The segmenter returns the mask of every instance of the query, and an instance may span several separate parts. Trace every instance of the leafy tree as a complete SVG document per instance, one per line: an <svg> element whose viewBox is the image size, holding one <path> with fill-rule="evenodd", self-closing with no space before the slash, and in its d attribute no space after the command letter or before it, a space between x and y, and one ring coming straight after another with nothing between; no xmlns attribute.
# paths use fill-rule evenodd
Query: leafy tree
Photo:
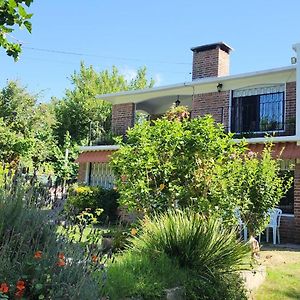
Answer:
<svg viewBox="0 0 300 300"><path fill-rule="evenodd" d="M266 214L270 208L273 208L287 192L291 186L293 178L288 176L280 176L280 167L277 161L271 158L272 144L266 144L261 156L256 153L248 152L239 157L236 157L234 163L234 168L236 173L235 188L236 197L239 197L244 200L240 203L241 216L243 220L247 225L250 235L255 235L263 230L269 221L266 217Z"/></svg>
<svg viewBox="0 0 300 300"><path fill-rule="evenodd" d="M0 160L10 163L17 163L21 160L26 164L37 166L48 161L52 155L52 151L55 143L54 142L52 128L55 123L54 115L49 106L45 104L37 105L37 95L30 95L18 82L10 81L0 92Z"/></svg>
<svg viewBox="0 0 300 300"><path fill-rule="evenodd" d="M90 130L99 130L103 132L110 130L111 104L96 98L96 95L136 89L140 89L153 86L153 81L148 82L146 78L146 68L142 68L138 70L137 75L133 80L129 82L125 80L124 76L120 74L117 68L113 67L111 71L106 70L99 73L95 71L92 66L86 67L82 61L80 67L80 72L74 72L71 76L72 89L66 89L65 96L60 102L58 99L53 99L55 107L55 112L58 123L55 133L58 138L59 144L62 145L66 133L69 132L72 138L72 142L80 144L85 140L89 139Z"/></svg>
<svg viewBox="0 0 300 300"><path fill-rule="evenodd" d="M0 0L0 47L3 47L6 51L7 55L12 56L16 62L21 51L21 43L9 41L7 37L14 31L16 26L21 27L25 27L29 33L31 33L32 27L30 20L33 14L27 13L25 6L29 7L34 0Z"/></svg>
<svg viewBox="0 0 300 300"><path fill-rule="evenodd" d="M72 144L70 134L67 132L65 136L63 146L58 146L54 147L54 156L55 158L53 164L54 170L56 175L60 178L64 180L64 182L76 178L78 169L78 165L79 164L75 163L75 160L78 156L78 150L76 146Z"/></svg>
<svg viewBox="0 0 300 300"><path fill-rule="evenodd" d="M211 116L189 120L187 114L180 108L176 108L175 111L168 112L166 117L152 122L146 121L127 131L128 138L126 142L118 141L121 147L115 154L112 160L112 165L117 178L116 182L121 198L121 204L142 211L147 214L166 210L171 207L176 208L190 207L207 215L217 215L222 218L225 223L237 223L234 214L235 209L239 207L243 216L250 225L251 233L261 230L261 224L265 223L265 212L276 205L286 190L284 179L279 176L279 170L277 162L271 159L270 147L267 148L261 158L251 155L249 157L245 143L235 143L230 135L226 134L222 126L215 123Z"/></svg>

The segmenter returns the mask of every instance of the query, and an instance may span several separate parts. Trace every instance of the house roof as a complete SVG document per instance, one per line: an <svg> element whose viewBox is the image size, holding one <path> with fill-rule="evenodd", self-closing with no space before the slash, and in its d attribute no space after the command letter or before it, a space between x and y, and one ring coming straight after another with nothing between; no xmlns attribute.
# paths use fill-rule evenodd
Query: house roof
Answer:
<svg viewBox="0 0 300 300"><path fill-rule="evenodd" d="M81 152L76 160L77 163L97 162L104 163L108 162L110 160L110 156L117 150L118 150L120 146L114 147L109 150L104 146L90 146L86 147L81 147ZM287 159L296 159L300 157L300 148L296 142L285 142L281 141L273 144L272 153L273 158ZM256 143L254 144L249 144L248 147L251 151L258 153L262 153L266 143Z"/></svg>
<svg viewBox="0 0 300 300"><path fill-rule="evenodd" d="M263 84L275 84L284 83L296 80L296 66L290 66L242 74L218 77L211 77L198 79L188 82L165 86L139 90L122 92L111 94L98 95L97 98L110 102L113 104L132 103L136 103L136 109L145 111L151 114L160 114L165 112L176 100L178 95L182 105L185 105L191 108L192 104L193 95L204 93L217 92L217 85L222 82L222 91L231 90L242 89Z"/></svg>
<svg viewBox="0 0 300 300"><path fill-rule="evenodd" d="M89 150L81 149L81 152L76 160L77 163L98 162L103 163L109 162L110 156L118 149L110 150L103 150L98 148L98 149L93 150ZM94 146L95 148L97 147L95 146Z"/></svg>

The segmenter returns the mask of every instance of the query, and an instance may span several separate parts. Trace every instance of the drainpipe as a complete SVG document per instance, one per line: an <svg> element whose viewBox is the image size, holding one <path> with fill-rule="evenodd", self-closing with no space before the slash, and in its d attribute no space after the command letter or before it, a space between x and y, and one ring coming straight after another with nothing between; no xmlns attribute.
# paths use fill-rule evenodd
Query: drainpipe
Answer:
<svg viewBox="0 0 300 300"><path fill-rule="evenodd" d="M296 137L298 137L297 145L300 145L300 43L298 43L293 45L293 49L296 53L297 60L296 69Z"/></svg>

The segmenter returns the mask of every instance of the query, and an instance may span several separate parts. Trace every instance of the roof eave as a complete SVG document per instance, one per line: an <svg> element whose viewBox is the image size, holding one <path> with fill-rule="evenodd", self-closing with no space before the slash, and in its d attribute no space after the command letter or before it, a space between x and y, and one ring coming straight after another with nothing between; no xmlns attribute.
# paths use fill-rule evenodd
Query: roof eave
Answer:
<svg viewBox="0 0 300 300"><path fill-rule="evenodd" d="M243 79L251 78L257 76L261 76L288 71L296 70L296 66L292 65L293 66L287 66L279 68L275 68L266 70L252 72L240 74L232 75L217 77L210 77L198 79L194 80L190 82L185 82L171 85L151 88L140 90L129 91L99 95L95 96L99 99L105 100L112 103L112 104L116 104L116 98L126 97L131 96L140 95L155 92L173 90L181 88L187 88L187 90L192 87L208 84L216 83L221 82L225 82L230 80ZM133 102L135 102L133 98Z"/></svg>

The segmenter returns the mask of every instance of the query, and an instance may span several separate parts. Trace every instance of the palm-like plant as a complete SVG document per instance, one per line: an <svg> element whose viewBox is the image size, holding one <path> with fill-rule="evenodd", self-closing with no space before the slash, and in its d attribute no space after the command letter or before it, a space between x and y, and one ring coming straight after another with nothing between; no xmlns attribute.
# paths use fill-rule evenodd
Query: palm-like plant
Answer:
<svg viewBox="0 0 300 300"><path fill-rule="evenodd" d="M176 259L181 266L197 270L198 274L206 278L211 278L214 274L229 273L246 267L245 259L249 253L249 246L238 240L235 228L225 228L220 220L213 217L208 218L190 210L170 210L162 215L156 215L152 218L146 217L142 222L143 233L140 236L133 238L131 247L136 250L141 252L145 252L150 255L164 253L170 257Z"/></svg>

